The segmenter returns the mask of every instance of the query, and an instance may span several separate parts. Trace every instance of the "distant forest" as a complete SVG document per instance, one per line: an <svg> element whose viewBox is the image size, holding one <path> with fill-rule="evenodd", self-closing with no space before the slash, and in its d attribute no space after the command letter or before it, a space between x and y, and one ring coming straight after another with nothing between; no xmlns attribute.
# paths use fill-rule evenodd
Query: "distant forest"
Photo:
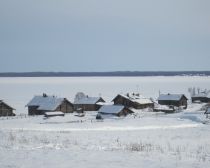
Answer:
<svg viewBox="0 0 210 168"><path fill-rule="evenodd" d="M111 72L21 72L15 73L17 72L0 73L0 77L103 77L120 76L124 77L141 76L210 76L210 71L115 71Z"/></svg>

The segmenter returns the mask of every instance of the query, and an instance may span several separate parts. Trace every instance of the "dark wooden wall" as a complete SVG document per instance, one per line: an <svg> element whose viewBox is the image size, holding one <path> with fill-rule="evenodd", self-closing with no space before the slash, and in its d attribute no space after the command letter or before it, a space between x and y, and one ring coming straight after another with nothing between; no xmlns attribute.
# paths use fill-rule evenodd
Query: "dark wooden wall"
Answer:
<svg viewBox="0 0 210 168"><path fill-rule="evenodd" d="M0 103L0 116L12 116L16 115L13 113L13 109L9 107L3 103Z"/></svg>
<svg viewBox="0 0 210 168"><path fill-rule="evenodd" d="M82 111L98 111L101 106L96 104L74 104L74 106L75 110L81 108L84 110Z"/></svg>
<svg viewBox="0 0 210 168"><path fill-rule="evenodd" d="M182 98L182 99L178 101L170 100L158 100L158 103L162 105L170 105L168 106L172 105L177 107L182 106L188 107L187 106L187 100L184 98Z"/></svg>

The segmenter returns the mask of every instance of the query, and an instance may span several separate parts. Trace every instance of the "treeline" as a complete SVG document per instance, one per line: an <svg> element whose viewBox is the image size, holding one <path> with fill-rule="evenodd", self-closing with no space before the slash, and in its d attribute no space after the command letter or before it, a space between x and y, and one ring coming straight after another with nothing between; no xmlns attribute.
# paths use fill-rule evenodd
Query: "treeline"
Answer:
<svg viewBox="0 0 210 168"><path fill-rule="evenodd" d="M12 72L0 73L0 77L98 77L120 76L124 77L141 76L210 76L210 71L115 71L111 72Z"/></svg>

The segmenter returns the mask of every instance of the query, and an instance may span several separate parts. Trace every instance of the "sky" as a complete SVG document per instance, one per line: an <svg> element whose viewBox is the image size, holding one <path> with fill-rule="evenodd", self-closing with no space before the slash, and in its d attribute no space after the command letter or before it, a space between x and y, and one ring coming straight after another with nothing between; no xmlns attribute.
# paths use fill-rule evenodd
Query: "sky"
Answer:
<svg viewBox="0 0 210 168"><path fill-rule="evenodd" d="M167 71L200 70L210 70L210 0L17 0L0 0L0 72L21 72L44 71L66 72L115 71Z"/></svg>

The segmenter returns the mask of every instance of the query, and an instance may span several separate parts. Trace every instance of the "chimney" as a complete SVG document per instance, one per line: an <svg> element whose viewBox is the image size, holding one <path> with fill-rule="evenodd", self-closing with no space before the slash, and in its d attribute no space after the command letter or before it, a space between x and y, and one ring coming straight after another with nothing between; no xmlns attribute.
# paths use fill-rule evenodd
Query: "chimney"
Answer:
<svg viewBox="0 0 210 168"><path fill-rule="evenodd" d="M43 97L47 97L47 94L45 93L43 93Z"/></svg>

